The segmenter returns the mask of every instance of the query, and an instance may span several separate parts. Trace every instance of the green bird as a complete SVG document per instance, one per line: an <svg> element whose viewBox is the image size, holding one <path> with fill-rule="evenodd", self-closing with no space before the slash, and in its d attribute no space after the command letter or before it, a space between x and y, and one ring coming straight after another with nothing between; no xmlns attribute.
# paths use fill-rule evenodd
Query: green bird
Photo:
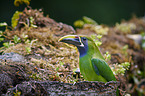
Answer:
<svg viewBox="0 0 145 96"><path fill-rule="evenodd" d="M71 35L67 35L59 39L60 42L64 42L70 44L72 44L76 46L78 50L80 55L79 56L79 65L80 71L84 78L89 81L98 81L105 82L105 83L109 81L116 81L116 80L115 76L114 76L112 71L108 65L105 61L104 57L102 56L101 52L100 52L98 47L91 38L86 36Z"/></svg>

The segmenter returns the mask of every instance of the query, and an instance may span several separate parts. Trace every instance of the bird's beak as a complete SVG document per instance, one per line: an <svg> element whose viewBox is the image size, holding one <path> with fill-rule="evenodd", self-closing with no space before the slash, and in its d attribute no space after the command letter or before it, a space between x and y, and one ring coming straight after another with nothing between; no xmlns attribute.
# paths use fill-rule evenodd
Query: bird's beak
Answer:
<svg viewBox="0 0 145 96"><path fill-rule="evenodd" d="M57 41L61 42L65 42L66 43L76 45L74 46L84 47L84 44L82 42L80 37L76 35L67 35L63 37L62 37Z"/></svg>

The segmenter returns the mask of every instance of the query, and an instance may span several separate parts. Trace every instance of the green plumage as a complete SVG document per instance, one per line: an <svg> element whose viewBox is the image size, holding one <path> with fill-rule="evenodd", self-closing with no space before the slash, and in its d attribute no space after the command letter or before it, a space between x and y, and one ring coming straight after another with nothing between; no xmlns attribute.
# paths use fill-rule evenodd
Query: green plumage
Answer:
<svg viewBox="0 0 145 96"><path fill-rule="evenodd" d="M86 55L82 57L79 58L79 65L81 73L82 75L83 73L84 78L89 81L100 81L105 82L112 81L116 81L116 80L115 76L114 76L112 71L106 62L105 62L103 57L98 48L92 39L88 37L86 37L88 40L88 50Z"/></svg>

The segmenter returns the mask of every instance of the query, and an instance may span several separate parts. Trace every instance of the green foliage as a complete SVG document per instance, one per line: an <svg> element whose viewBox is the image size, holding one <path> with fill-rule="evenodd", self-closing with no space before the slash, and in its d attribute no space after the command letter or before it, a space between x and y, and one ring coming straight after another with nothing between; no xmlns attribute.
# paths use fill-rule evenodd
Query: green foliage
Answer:
<svg viewBox="0 0 145 96"><path fill-rule="evenodd" d="M22 12L16 11L15 14L13 15L13 17L12 17L12 26L14 28L17 26L18 20L19 19L19 15L22 14ZM34 21L35 19L32 17L29 18L30 24L29 24L29 21L28 24L24 22L20 22L25 25L24 25L29 30L33 27L33 28L37 28L37 26L36 25L34 25ZM31 25L29 26L29 25Z"/></svg>
<svg viewBox="0 0 145 96"><path fill-rule="evenodd" d="M40 76L38 75L40 74L34 73L30 76L29 77L34 79L35 80L41 80Z"/></svg>
<svg viewBox="0 0 145 96"><path fill-rule="evenodd" d="M113 73L116 75L118 75L119 74L124 75L125 71L128 70L129 70L130 64L129 62L123 62L125 63L118 64L114 64L114 68L112 68Z"/></svg>
<svg viewBox="0 0 145 96"><path fill-rule="evenodd" d="M64 63L60 61L59 63L62 67L64 64Z"/></svg>
<svg viewBox="0 0 145 96"><path fill-rule="evenodd" d="M4 37L5 37L2 30L1 32L0 30L0 42L4 41ZM2 22L4 23L0 23L0 27L6 27L7 30L7 26L8 26L6 22ZM7 44L6 43L6 45L7 45Z"/></svg>
<svg viewBox="0 0 145 96"><path fill-rule="evenodd" d="M128 45L124 45L126 46L123 46L123 51L127 51L128 47Z"/></svg>
<svg viewBox="0 0 145 96"><path fill-rule="evenodd" d="M108 51L104 54L104 57L106 61L107 61L111 59L111 56Z"/></svg>
<svg viewBox="0 0 145 96"><path fill-rule="evenodd" d="M102 35L97 35L97 38L100 39L102 38Z"/></svg>
<svg viewBox="0 0 145 96"><path fill-rule="evenodd" d="M59 67L63 67L64 63L60 61L60 63L59 61L60 66L56 67L56 71L57 71L61 68Z"/></svg>
<svg viewBox="0 0 145 96"><path fill-rule="evenodd" d="M16 35L15 34L13 38L14 40L15 45L16 44L21 42L20 38Z"/></svg>
<svg viewBox="0 0 145 96"><path fill-rule="evenodd" d="M5 48L9 48L10 46L14 46L13 45L18 43L21 42L20 38L16 35L15 34L13 38L14 44L12 41L11 43L11 39L9 42L4 42L3 45ZM0 39L4 40L4 38L0 38Z"/></svg>
<svg viewBox="0 0 145 96"><path fill-rule="evenodd" d="M7 23L5 22L1 23L0 22L0 27L7 26Z"/></svg>
<svg viewBox="0 0 145 96"><path fill-rule="evenodd" d="M27 5L29 5L31 0L15 0L14 3L14 5L18 7L19 5L25 3Z"/></svg>
<svg viewBox="0 0 145 96"><path fill-rule="evenodd" d="M0 37L4 34L2 33L4 32L0 31Z"/></svg>
<svg viewBox="0 0 145 96"><path fill-rule="evenodd" d="M92 36L91 34L91 37L97 46L100 46L102 43L100 39L102 38L102 35L97 35L93 34Z"/></svg>
<svg viewBox="0 0 145 96"><path fill-rule="evenodd" d="M2 30L1 32L0 30L0 42L4 40L4 38L2 38L3 34Z"/></svg>
<svg viewBox="0 0 145 96"><path fill-rule="evenodd" d="M57 72L59 69L59 67L57 67L56 70Z"/></svg>
<svg viewBox="0 0 145 96"><path fill-rule="evenodd" d="M92 19L88 17L84 16L83 19L84 20L78 20L74 22L74 26L77 27L81 28L82 26L83 28L84 24L88 24L97 25L97 22Z"/></svg>
<svg viewBox="0 0 145 96"><path fill-rule="evenodd" d="M31 52L31 48L30 41L31 40L26 40L26 42L25 43L29 45L30 45L30 46L25 47L27 53L30 54Z"/></svg>
<svg viewBox="0 0 145 96"><path fill-rule="evenodd" d="M31 47L25 47L27 53L30 54L31 52Z"/></svg>
<svg viewBox="0 0 145 96"><path fill-rule="evenodd" d="M97 22L94 20L86 16L84 16L83 19L84 23L89 24L94 24L92 25L96 24L97 26Z"/></svg>
<svg viewBox="0 0 145 96"><path fill-rule="evenodd" d="M14 96L21 96L21 92L17 90L16 89L16 93L14 92L13 91Z"/></svg>
<svg viewBox="0 0 145 96"><path fill-rule="evenodd" d="M63 66L64 64L64 63L60 61L59 64L59 65L61 65L56 67L56 71L57 71L62 67L65 67Z"/></svg>
<svg viewBox="0 0 145 96"><path fill-rule="evenodd" d="M55 76L59 78L59 73L56 73Z"/></svg>
<svg viewBox="0 0 145 96"><path fill-rule="evenodd" d="M74 22L74 26L79 28L90 29L91 31L95 31L97 34L106 35L108 32L109 28L107 27L101 26L103 25L98 25L97 22L92 19L88 17L84 16L82 20L78 20Z"/></svg>
<svg viewBox="0 0 145 96"><path fill-rule="evenodd" d="M37 39L31 40L31 41L28 39L24 42L29 46L25 47L27 53L30 54L32 50L31 49L31 48L33 44L33 43L37 41Z"/></svg>
<svg viewBox="0 0 145 96"><path fill-rule="evenodd" d="M131 33L131 31L136 29L136 25L133 23L123 23L119 24L117 22L115 28L118 30L122 31L124 33Z"/></svg>
<svg viewBox="0 0 145 96"><path fill-rule="evenodd" d="M22 38L25 40L23 41L27 41L28 37L29 36L23 33L22 36Z"/></svg>
<svg viewBox="0 0 145 96"><path fill-rule="evenodd" d="M124 69L129 70L130 64L129 62L120 63L122 64L120 65L124 67L122 68L126 68Z"/></svg>
<svg viewBox="0 0 145 96"><path fill-rule="evenodd" d="M17 25L20 14L22 14L22 12L16 11L13 15L13 16L11 20L11 25L14 29Z"/></svg>
<svg viewBox="0 0 145 96"><path fill-rule="evenodd" d="M73 71L73 73L76 73L74 72L78 70L78 68L74 68Z"/></svg>
<svg viewBox="0 0 145 96"><path fill-rule="evenodd" d="M122 51L124 55L125 53L125 56L128 56L127 49L128 51L128 45L124 45L126 46L123 46Z"/></svg>
<svg viewBox="0 0 145 96"><path fill-rule="evenodd" d="M4 39L5 38L0 38L0 42L2 42Z"/></svg>
<svg viewBox="0 0 145 96"><path fill-rule="evenodd" d="M145 52L145 32L144 32L140 35L142 35L142 42L141 46Z"/></svg>
<svg viewBox="0 0 145 96"><path fill-rule="evenodd" d="M1 32L0 30L0 42L1 42L5 39L2 37L5 37L2 30ZM6 27L7 30L7 26L8 26L6 22L2 22L4 23L0 23L0 27Z"/></svg>
<svg viewBox="0 0 145 96"><path fill-rule="evenodd" d="M92 25L91 27L90 25L90 30L94 31L98 34L104 35L108 35L107 34L109 30L109 28L108 27L104 27L101 25Z"/></svg>
<svg viewBox="0 0 145 96"><path fill-rule="evenodd" d="M78 20L74 22L74 26L77 27L81 28L82 26L83 28L84 23L85 25L84 21L80 20Z"/></svg>
<svg viewBox="0 0 145 96"><path fill-rule="evenodd" d="M37 28L37 26L33 24L34 22L34 18L32 17L30 17L30 26L34 28Z"/></svg>
<svg viewBox="0 0 145 96"><path fill-rule="evenodd" d="M9 47L14 45L15 44L10 42L12 41L3 43L3 45L5 48L9 48Z"/></svg>

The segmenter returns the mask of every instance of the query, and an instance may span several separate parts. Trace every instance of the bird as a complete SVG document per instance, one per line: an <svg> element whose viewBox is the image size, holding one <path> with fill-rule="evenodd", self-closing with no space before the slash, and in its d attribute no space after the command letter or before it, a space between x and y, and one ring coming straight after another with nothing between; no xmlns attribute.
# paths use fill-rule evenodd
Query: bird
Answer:
<svg viewBox="0 0 145 96"><path fill-rule="evenodd" d="M116 79L110 67L109 66L106 62L98 47L95 43L92 38L87 36L81 35L66 35L62 37L57 41L62 42L76 46L79 52L79 64L80 72L83 76L84 79L90 81L97 81L106 83L107 82L112 81L116 81Z"/></svg>

